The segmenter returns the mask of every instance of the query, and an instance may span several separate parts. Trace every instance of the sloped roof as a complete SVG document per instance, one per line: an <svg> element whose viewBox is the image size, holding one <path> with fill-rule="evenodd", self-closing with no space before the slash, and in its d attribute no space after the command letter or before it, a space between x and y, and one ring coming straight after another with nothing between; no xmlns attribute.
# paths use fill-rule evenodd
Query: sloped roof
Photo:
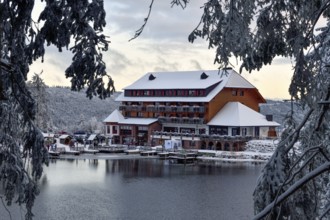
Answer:
<svg viewBox="0 0 330 220"><path fill-rule="evenodd" d="M64 134L60 136L59 135L59 139L62 139L71 138L71 136L67 134Z"/></svg>
<svg viewBox="0 0 330 220"><path fill-rule="evenodd" d="M256 88L253 85L239 74L234 71L232 71L231 74L229 74L227 82L225 86L225 87L230 88Z"/></svg>
<svg viewBox="0 0 330 220"><path fill-rule="evenodd" d="M95 139L96 139L97 135L98 134L91 134L88 138L87 140L92 141Z"/></svg>
<svg viewBox="0 0 330 220"><path fill-rule="evenodd" d="M116 109L102 122L113 122L118 123L119 121L124 119L124 116Z"/></svg>
<svg viewBox="0 0 330 220"><path fill-rule="evenodd" d="M124 88L125 90L128 89L187 89L191 88L196 89L201 89L206 88L219 82L223 80L218 70L208 71L200 70L202 71L188 71L166 72L150 72L144 75L139 79L132 84ZM201 75L204 73L209 76L205 79L201 79ZM148 79L151 74L155 77L153 80Z"/></svg>
<svg viewBox="0 0 330 220"><path fill-rule="evenodd" d="M276 122L272 121L267 121L266 117L263 115L246 106L239 102L228 102L211 120L207 125L222 126L234 126L241 127L258 126L262 127L271 126L278 126L280 125Z"/></svg>
<svg viewBox="0 0 330 220"><path fill-rule="evenodd" d="M157 121L159 119L153 118L125 118L121 113L119 110L115 109L103 122L112 122L120 124L127 124L144 125L148 125L153 123Z"/></svg>
<svg viewBox="0 0 330 220"><path fill-rule="evenodd" d="M143 125L148 125L153 123L159 120L156 118L126 118L124 119L120 121L119 120L119 124L126 124Z"/></svg>
<svg viewBox="0 0 330 220"><path fill-rule="evenodd" d="M115 101L142 101L146 102L151 101L167 102L165 101L174 102L178 101L191 102L209 102L213 98L224 88L256 88L239 74L235 71L231 69L225 70L210 70L188 71L166 72L151 72L146 74L132 84L124 88L124 90L130 90L175 89L205 89L210 87L216 85L214 89L205 97L184 97L184 99L181 97L154 97L150 96L136 97L125 97L124 93L120 94ZM154 76L149 79L150 75Z"/></svg>

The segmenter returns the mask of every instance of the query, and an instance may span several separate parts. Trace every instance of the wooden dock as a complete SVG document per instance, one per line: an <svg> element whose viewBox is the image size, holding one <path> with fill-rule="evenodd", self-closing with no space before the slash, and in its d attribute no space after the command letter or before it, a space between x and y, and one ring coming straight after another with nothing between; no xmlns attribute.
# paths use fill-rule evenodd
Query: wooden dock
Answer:
<svg viewBox="0 0 330 220"><path fill-rule="evenodd" d="M141 151L138 149L130 149L123 151L127 154L140 154Z"/></svg>
<svg viewBox="0 0 330 220"><path fill-rule="evenodd" d="M184 164L190 164L194 163L197 159L197 154L195 153L178 152L170 152L169 159L173 161L175 162L173 163Z"/></svg>
<svg viewBox="0 0 330 220"><path fill-rule="evenodd" d="M125 149L124 151L124 148L118 148L108 147L106 148L98 148L98 151L101 153L124 153Z"/></svg>
<svg viewBox="0 0 330 220"><path fill-rule="evenodd" d="M157 155L157 151L153 150L149 150L151 151L141 151L140 154L142 156L153 156Z"/></svg>
<svg viewBox="0 0 330 220"><path fill-rule="evenodd" d="M86 149L81 152L83 153L94 154L99 153L99 150L87 149Z"/></svg>
<svg viewBox="0 0 330 220"><path fill-rule="evenodd" d="M158 155L160 159L169 159L170 154L168 153L170 152L159 152Z"/></svg>

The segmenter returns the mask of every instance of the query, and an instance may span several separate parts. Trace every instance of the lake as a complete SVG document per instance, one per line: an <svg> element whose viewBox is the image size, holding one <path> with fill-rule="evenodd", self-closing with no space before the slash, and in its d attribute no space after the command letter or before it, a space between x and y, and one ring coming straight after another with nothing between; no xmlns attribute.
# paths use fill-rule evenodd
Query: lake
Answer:
<svg viewBox="0 0 330 220"><path fill-rule="evenodd" d="M252 194L258 177L264 164L218 162L208 163L199 163L195 165L180 165L157 159L59 159L51 161L49 167L45 167L44 174L40 181L40 194L37 198L33 211L36 219L126 219L142 220L152 219L251 219L253 215L253 203ZM11 214L13 219L20 219L21 212L11 207ZM1 207L1 216L9 220L9 216Z"/></svg>

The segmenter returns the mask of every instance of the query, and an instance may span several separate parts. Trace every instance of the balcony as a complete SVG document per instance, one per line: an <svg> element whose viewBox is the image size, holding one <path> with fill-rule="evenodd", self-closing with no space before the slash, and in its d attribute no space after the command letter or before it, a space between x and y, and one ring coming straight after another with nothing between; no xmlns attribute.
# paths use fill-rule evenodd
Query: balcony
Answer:
<svg viewBox="0 0 330 220"><path fill-rule="evenodd" d="M181 138L179 139L186 140L201 140L220 141L226 141L230 142L233 141L235 142L240 141L245 142L250 140L253 139L251 136L238 136L218 135L213 135L201 134L197 134L182 132L173 132L157 131L153 131L152 134L153 138L170 139L168 138L174 137Z"/></svg>
<svg viewBox="0 0 330 220"><path fill-rule="evenodd" d="M194 117L196 118L181 117L183 118L177 117L171 117L159 116L158 118L159 122L164 123L169 123L186 124L203 124L204 122L204 118L200 118Z"/></svg>
<svg viewBox="0 0 330 220"><path fill-rule="evenodd" d="M128 105L122 104L119 106L119 110L124 111L138 111L157 112L167 112L186 113L204 113L205 111L205 107L203 106L196 106L198 105L192 106L187 105L179 106L173 105L169 106L161 105L152 105L150 104L146 106L140 105Z"/></svg>
<svg viewBox="0 0 330 220"><path fill-rule="evenodd" d="M146 107L146 111L151 112L156 112L157 110L157 108L153 105L147 105Z"/></svg>

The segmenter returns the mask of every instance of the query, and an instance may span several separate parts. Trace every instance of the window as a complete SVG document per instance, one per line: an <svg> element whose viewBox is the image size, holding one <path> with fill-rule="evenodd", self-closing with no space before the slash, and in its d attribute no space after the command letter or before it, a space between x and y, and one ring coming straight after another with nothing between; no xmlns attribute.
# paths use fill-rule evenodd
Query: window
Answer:
<svg viewBox="0 0 330 220"><path fill-rule="evenodd" d="M131 135L132 133L132 126L121 126L121 130L120 131L122 135Z"/></svg>
<svg viewBox="0 0 330 220"><path fill-rule="evenodd" d="M213 135L211 134L220 135L228 135L228 127L220 126L210 126L210 134Z"/></svg>
<svg viewBox="0 0 330 220"><path fill-rule="evenodd" d="M105 133L110 134L110 126L108 126L110 125L106 126L106 130L107 132Z"/></svg>
<svg viewBox="0 0 330 220"><path fill-rule="evenodd" d="M118 133L117 126L112 126L112 132L113 134L117 134ZM109 131L109 133L110 133L110 132Z"/></svg>
<svg viewBox="0 0 330 220"><path fill-rule="evenodd" d="M240 96L244 96L244 90L240 90Z"/></svg>
<svg viewBox="0 0 330 220"><path fill-rule="evenodd" d="M206 134L206 129L204 128L200 129L199 130L199 134Z"/></svg>
<svg viewBox="0 0 330 220"><path fill-rule="evenodd" d="M247 128L242 128L242 136L246 136L247 134Z"/></svg>
<svg viewBox="0 0 330 220"><path fill-rule="evenodd" d="M238 127L234 128L232 128L232 136L235 136L240 135L240 128Z"/></svg>
<svg viewBox="0 0 330 220"><path fill-rule="evenodd" d="M193 128L180 128L180 132L183 133L189 133L194 134L195 133L195 129Z"/></svg>
<svg viewBox="0 0 330 220"><path fill-rule="evenodd" d="M232 90L232 96L237 96L237 90Z"/></svg>
<svg viewBox="0 0 330 220"><path fill-rule="evenodd" d="M146 126L138 126L138 130L141 131L148 131L148 127Z"/></svg>

